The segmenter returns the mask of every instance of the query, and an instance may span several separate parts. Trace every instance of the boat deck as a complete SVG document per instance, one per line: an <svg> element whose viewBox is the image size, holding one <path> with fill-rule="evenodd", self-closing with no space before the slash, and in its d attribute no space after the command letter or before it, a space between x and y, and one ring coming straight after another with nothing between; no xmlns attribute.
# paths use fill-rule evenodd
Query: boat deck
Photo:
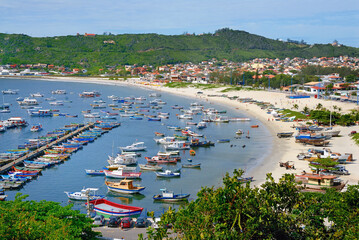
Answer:
<svg viewBox="0 0 359 240"><path fill-rule="evenodd" d="M99 204L98 205L97 203L96 208L106 211L118 212L118 213L130 211L128 210L119 208L111 206L107 204L103 203Z"/></svg>

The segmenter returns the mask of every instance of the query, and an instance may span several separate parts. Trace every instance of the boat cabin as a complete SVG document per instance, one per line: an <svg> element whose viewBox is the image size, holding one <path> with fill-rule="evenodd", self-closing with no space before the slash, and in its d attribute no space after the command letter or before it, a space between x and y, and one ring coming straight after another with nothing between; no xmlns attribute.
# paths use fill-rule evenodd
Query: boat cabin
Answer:
<svg viewBox="0 0 359 240"><path fill-rule="evenodd" d="M167 198L174 198L174 192L172 191L170 191L166 189L161 189L162 193L162 197Z"/></svg>

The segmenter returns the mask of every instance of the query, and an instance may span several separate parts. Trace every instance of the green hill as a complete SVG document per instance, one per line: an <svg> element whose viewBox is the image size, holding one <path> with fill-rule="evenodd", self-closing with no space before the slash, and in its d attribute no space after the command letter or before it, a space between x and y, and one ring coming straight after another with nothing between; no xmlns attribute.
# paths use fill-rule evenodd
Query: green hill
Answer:
<svg viewBox="0 0 359 240"><path fill-rule="evenodd" d="M171 63L188 62L198 62L214 58L221 59L225 58L234 61L241 61L261 57L275 58L296 57L309 58L315 56L320 57L325 56L329 57L342 55L359 56L359 49L347 46L335 47L329 44L319 44L311 45L288 43L271 39L241 31L226 29L220 29L213 34L193 35L175 35L171 36L154 34L131 34L84 36L64 36L37 38L19 34L0 34L0 64L6 64L43 63L68 66L69 67L99 67L130 64L151 64L155 65Z"/></svg>

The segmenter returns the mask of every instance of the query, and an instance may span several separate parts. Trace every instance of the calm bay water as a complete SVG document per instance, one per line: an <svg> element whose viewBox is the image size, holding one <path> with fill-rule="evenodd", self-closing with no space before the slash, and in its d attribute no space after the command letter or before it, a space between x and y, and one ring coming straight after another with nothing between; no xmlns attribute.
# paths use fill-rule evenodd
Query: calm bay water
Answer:
<svg viewBox="0 0 359 240"><path fill-rule="evenodd" d="M176 104L189 108L194 99L181 97L161 92L163 101L167 102L160 111L170 112L170 119L164 119L160 122L153 122L145 120L134 120L118 117L121 126L112 130L72 155L65 163L43 171L42 175L28 183L18 191L7 191L8 199L13 200L17 192L29 195L28 200L43 200L56 201L67 205L68 201L65 191L79 191L84 187L92 187L99 188L98 194L104 194L111 201L124 204L143 207L148 211L155 211L157 216L170 206L170 204L153 202L152 196L160 193L160 188L166 188L177 193L191 193L191 199L196 198L196 193L204 186L220 186L226 172L232 173L234 169L241 168L246 170L255 168L270 150L272 143L272 137L269 131L262 126L257 129L251 129L250 125L261 124L254 118L249 122L225 123L219 124L209 123L207 128L200 130L193 128L196 132L204 134L208 140L216 142L215 147L207 148L197 148L195 157L190 157L187 151L181 153L182 163L187 163L188 158L193 159L193 163L201 163L201 169L182 169L180 178L170 179L158 179L153 171L143 172L141 181L136 179L135 183L147 187L141 195L128 196L108 192L103 177L92 177L86 175L84 169L100 169L107 165L107 156L117 152L118 147L129 145L136 141L144 141L148 151L142 153L138 163L146 163L145 156L152 157L162 148L153 141L155 131L163 133L170 136L179 132L167 129L166 125L186 126L186 121L177 119L175 114L180 114L179 110L175 110L170 107ZM0 102L11 103L11 113L0 113L1 121L16 116L25 118L29 124L28 128L10 129L4 133L0 133L0 152L15 148L30 138L35 138L55 129L71 123L83 123L87 121L80 112L91 108L90 104L96 99L103 99L108 104L113 103L107 96L114 95L122 97L132 96L136 97L143 96L147 97L147 103L152 99L147 96L152 92L145 89L130 87L81 83L44 81L0 78L0 90L9 89L19 89L19 95L2 95ZM68 113L72 115L78 115L78 118L70 118L59 116L45 118L31 117L15 101L17 97L25 97L38 92L44 94L44 98L37 98L44 109L59 109L61 113ZM227 110L227 117L248 117L242 112L208 102L195 100L203 104L205 108L213 107L220 110ZM84 99L79 97L79 92L96 90L102 93L101 97ZM65 102L64 106L51 106L45 98L54 97L58 100L71 101ZM30 126L37 123L41 123L44 130L38 133L30 132ZM250 139L243 137L237 140L235 132L241 128L245 133L250 132ZM51 90L62 89L67 91L67 95L52 95ZM85 212L85 205L80 202L75 202L74 208ZM217 139L230 138L231 143L217 143ZM181 162L174 166L161 165L173 169L181 167ZM198 115L194 118L193 122L199 122L202 116ZM108 106L105 110L113 112ZM149 114L157 112L151 109ZM92 112L100 112L98 108Z"/></svg>

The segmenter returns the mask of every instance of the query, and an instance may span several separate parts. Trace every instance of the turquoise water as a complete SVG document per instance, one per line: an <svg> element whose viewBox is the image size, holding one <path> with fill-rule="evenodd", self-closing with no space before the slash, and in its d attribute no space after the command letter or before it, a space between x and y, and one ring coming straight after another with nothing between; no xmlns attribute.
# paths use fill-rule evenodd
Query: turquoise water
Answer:
<svg viewBox="0 0 359 240"><path fill-rule="evenodd" d="M152 157L162 148L153 141L155 131L168 135L179 134L166 128L167 125L173 125L186 126L186 121L177 119L176 114L180 114L179 110L172 109L171 106L178 104L188 109L191 103L195 101L203 104L206 108L213 107L219 110L227 110L227 117L249 117L244 113L229 107L177 96L161 92L163 101L167 102L160 111L170 112L170 118L157 122L142 120L134 120L118 117L122 125L112 130L72 155L65 163L43 171L42 175L28 183L22 188L16 191L7 191L8 199L12 201L17 192L29 195L28 200L45 200L56 201L67 205L68 201L65 191L79 191L84 187L90 187L99 188L98 194L105 194L109 200L119 203L143 207L148 211L154 211L158 215L171 204L153 202L152 196L160 193L160 188L166 188L177 193L191 193L190 199L195 199L198 191L204 186L220 186L226 172L232 173L233 169L240 168L247 170L255 168L264 158L268 154L272 144L272 137L269 131L262 125L257 129L250 129L251 125L261 124L260 122L252 117L250 122L240 122L216 124L211 122L206 129L194 131L204 134L208 140L216 142L215 147L207 148L197 148L195 157L190 157L187 151L181 151L182 163L187 163L188 158L194 159L192 163L201 163L201 169L182 169L180 178L172 179L158 179L153 171L143 172L141 181L137 179L135 183L147 187L141 195L130 196L117 194L108 192L103 177L93 177L86 175L84 169L100 169L107 165L107 156L117 152L117 147L129 145L136 141L144 141L148 151L142 153L138 163L146 163L144 156ZM11 103L11 113L1 113L0 118L3 120L17 116L25 118L29 123L28 127L20 129L9 129L4 133L0 133L0 152L15 148L30 138L34 138L70 123L83 123L88 121L81 116L81 111L91 109L90 104L96 99L103 99L108 104L113 102L106 96L113 95L123 97L132 96L136 97L145 96L148 102L154 99L147 96L152 92L142 88L82 83L42 81L23 79L11 79L1 78L0 83L0 90L9 89L19 89L19 95L2 95L1 102ZM25 97L38 92L44 94L44 98L37 98L44 109L59 109L61 113L67 113L80 116L77 118L70 118L58 116L44 118L30 117L25 109L21 109L15 100L18 96ZM84 99L79 97L80 92L93 90L101 92L101 97ZM64 106L51 106L45 98L54 97L58 100L71 101L73 103L65 102ZM250 132L250 139L245 138L237 139L235 132L239 129ZM40 123L44 129L41 133L31 133L30 125ZM64 89L69 94L63 95L52 95L51 90ZM75 202L74 208L84 211L86 207L80 202ZM217 139L230 138L231 143L217 143ZM202 116L198 115L194 118L193 122L199 122ZM178 162L177 166L168 166L168 168L178 168L182 165ZM155 114L157 110L150 109L150 113ZM108 106L105 110L113 112ZM94 112L100 112L100 109L95 109Z"/></svg>

